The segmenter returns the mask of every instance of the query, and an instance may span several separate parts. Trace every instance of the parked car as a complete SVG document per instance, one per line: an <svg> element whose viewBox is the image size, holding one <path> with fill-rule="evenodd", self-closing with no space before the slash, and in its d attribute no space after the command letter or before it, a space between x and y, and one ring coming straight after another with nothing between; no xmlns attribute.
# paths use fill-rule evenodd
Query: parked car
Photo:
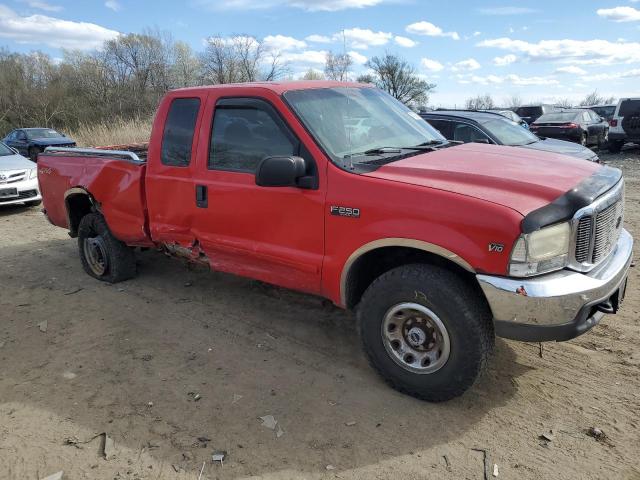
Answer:
<svg viewBox="0 0 640 480"><path fill-rule="evenodd" d="M71 139L53 129L45 128L24 128L11 131L2 141L7 145L18 150L19 153L30 158L33 162L37 162L38 154L43 151L47 146L70 147L75 147L76 143Z"/></svg>
<svg viewBox="0 0 640 480"><path fill-rule="evenodd" d="M620 99L616 107L613 117L609 123L610 127L609 134L609 150L613 153L619 153L625 142L640 144L640 98L627 98Z"/></svg>
<svg viewBox="0 0 640 480"><path fill-rule="evenodd" d="M449 140L465 143L472 142L511 146L546 151L568 155L595 162L599 162L598 156L590 149L574 143L550 138L541 138L494 112L462 111L456 110L454 111L439 111L420 114L423 118Z"/></svg>
<svg viewBox="0 0 640 480"><path fill-rule="evenodd" d="M36 164L18 154L17 151L0 142L0 206L20 203L24 203L28 206L38 206L41 202L41 197L38 185Z"/></svg>
<svg viewBox="0 0 640 480"><path fill-rule="evenodd" d="M480 144L453 145L408 108L384 92L369 85L322 81L210 86L177 90L165 94L155 118L146 162L132 152L79 149L74 155L51 148L40 156L39 175L47 218L77 238L81 263L87 274L105 282L120 282L136 275L135 247L156 247L211 268L326 297L342 308L355 309L361 341L372 366L396 389L430 401L443 401L464 393L489 361L496 335L528 341L568 340L589 330L607 313L616 313L623 298L634 240L623 227L623 182L621 170L553 153ZM374 123L368 136L351 140L343 126L355 117L370 117Z"/></svg>
<svg viewBox="0 0 640 480"><path fill-rule="evenodd" d="M610 104L606 105L602 105L584 106L577 108L591 110L601 117L608 121L610 121L613 117L617 104Z"/></svg>
<svg viewBox="0 0 640 480"><path fill-rule="evenodd" d="M486 111L499 114L505 117L523 127L528 129L529 127L528 123L524 120L516 113L510 110L503 109L503 110L494 109L490 110L486 110Z"/></svg>
<svg viewBox="0 0 640 480"><path fill-rule="evenodd" d="M596 145L602 148L607 145L609 130L609 126L608 122L591 110L575 109L563 109L563 110L546 114L537 119L534 123L530 125L530 130L537 135L544 137L550 137L579 143L583 146Z"/></svg>
<svg viewBox="0 0 640 480"><path fill-rule="evenodd" d="M539 105L531 105L523 106L519 107L514 110L520 117L530 125L541 116L548 113L556 111L559 108L554 105L546 104L541 104Z"/></svg>

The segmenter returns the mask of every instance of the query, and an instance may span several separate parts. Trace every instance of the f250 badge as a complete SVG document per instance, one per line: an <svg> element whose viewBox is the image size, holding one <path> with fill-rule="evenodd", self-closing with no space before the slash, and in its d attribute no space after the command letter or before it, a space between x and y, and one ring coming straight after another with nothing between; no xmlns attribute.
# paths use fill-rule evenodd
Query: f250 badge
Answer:
<svg viewBox="0 0 640 480"><path fill-rule="evenodd" d="M504 245L499 243L489 243L488 248L489 248L489 252L496 253L502 253L504 249Z"/></svg>
<svg viewBox="0 0 640 480"><path fill-rule="evenodd" d="M360 218L360 209L356 208L340 206L330 206L330 212L332 215L348 217L356 218Z"/></svg>

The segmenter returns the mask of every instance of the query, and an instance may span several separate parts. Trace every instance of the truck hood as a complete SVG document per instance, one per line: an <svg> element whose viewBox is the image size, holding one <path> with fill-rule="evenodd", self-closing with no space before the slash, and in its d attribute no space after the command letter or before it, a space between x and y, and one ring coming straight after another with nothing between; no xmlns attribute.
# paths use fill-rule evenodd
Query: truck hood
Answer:
<svg viewBox="0 0 640 480"><path fill-rule="evenodd" d="M36 164L33 162L20 155L16 154L17 155L0 156L0 172L6 171L21 170L28 170L36 167Z"/></svg>
<svg viewBox="0 0 640 480"><path fill-rule="evenodd" d="M530 144L520 146L518 147L551 152L558 153L592 161L597 161L598 157L592 150L577 143L561 140L549 138L545 138Z"/></svg>
<svg viewBox="0 0 640 480"><path fill-rule="evenodd" d="M365 175L372 177L453 192L499 204L513 209L524 215L550 203L601 168L598 164L556 153L501 146L469 143L414 156L387 164L376 170Z"/></svg>

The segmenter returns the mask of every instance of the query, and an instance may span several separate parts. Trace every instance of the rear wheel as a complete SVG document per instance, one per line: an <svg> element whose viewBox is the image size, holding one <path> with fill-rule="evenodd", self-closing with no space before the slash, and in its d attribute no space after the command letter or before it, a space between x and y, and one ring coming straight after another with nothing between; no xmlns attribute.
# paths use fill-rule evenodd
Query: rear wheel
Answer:
<svg viewBox="0 0 640 480"><path fill-rule="evenodd" d="M136 273L136 264L134 251L112 235L103 217L96 212L83 216L78 229L78 243L81 260L85 272L97 279L111 283L116 283L134 277Z"/></svg>
<svg viewBox="0 0 640 480"><path fill-rule="evenodd" d="M398 267L384 274L374 281L362 297L357 314L359 332L364 349L373 368L395 389L424 400L437 402L449 400L462 394L472 385L483 370L493 349L495 339L491 314L488 307L479 294L462 279L450 271L430 265L415 264Z"/></svg>
<svg viewBox="0 0 640 480"><path fill-rule="evenodd" d="M580 142L581 145L586 147L587 145L587 135L588 134L584 133L581 135Z"/></svg>
<svg viewBox="0 0 640 480"><path fill-rule="evenodd" d="M604 150L608 145L608 130L607 132L603 132L601 136L599 138L598 145L598 149L600 150Z"/></svg>

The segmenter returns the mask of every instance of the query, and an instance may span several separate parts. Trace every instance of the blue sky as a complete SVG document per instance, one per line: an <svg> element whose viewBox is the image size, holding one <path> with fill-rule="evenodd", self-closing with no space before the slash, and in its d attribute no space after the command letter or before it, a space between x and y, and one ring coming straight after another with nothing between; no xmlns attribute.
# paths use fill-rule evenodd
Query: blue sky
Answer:
<svg viewBox="0 0 640 480"><path fill-rule="evenodd" d="M197 0L176 1L115 0L0 0L0 46L23 52L40 50L60 58L63 48L90 50L118 33L141 32L145 27L169 31L176 40L186 41L197 51L202 51L205 38L212 35L249 34L282 52L294 78L309 68L322 69L325 51L342 52L344 47L354 60L355 74L365 71L365 59L386 52L398 53L414 64L420 75L438 85L430 103L437 106L461 105L468 96L489 92L499 101L516 94L526 101L566 98L578 99L594 89L607 96L640 95L640 0L585 1L489 2L413 0Z"/></svg>

